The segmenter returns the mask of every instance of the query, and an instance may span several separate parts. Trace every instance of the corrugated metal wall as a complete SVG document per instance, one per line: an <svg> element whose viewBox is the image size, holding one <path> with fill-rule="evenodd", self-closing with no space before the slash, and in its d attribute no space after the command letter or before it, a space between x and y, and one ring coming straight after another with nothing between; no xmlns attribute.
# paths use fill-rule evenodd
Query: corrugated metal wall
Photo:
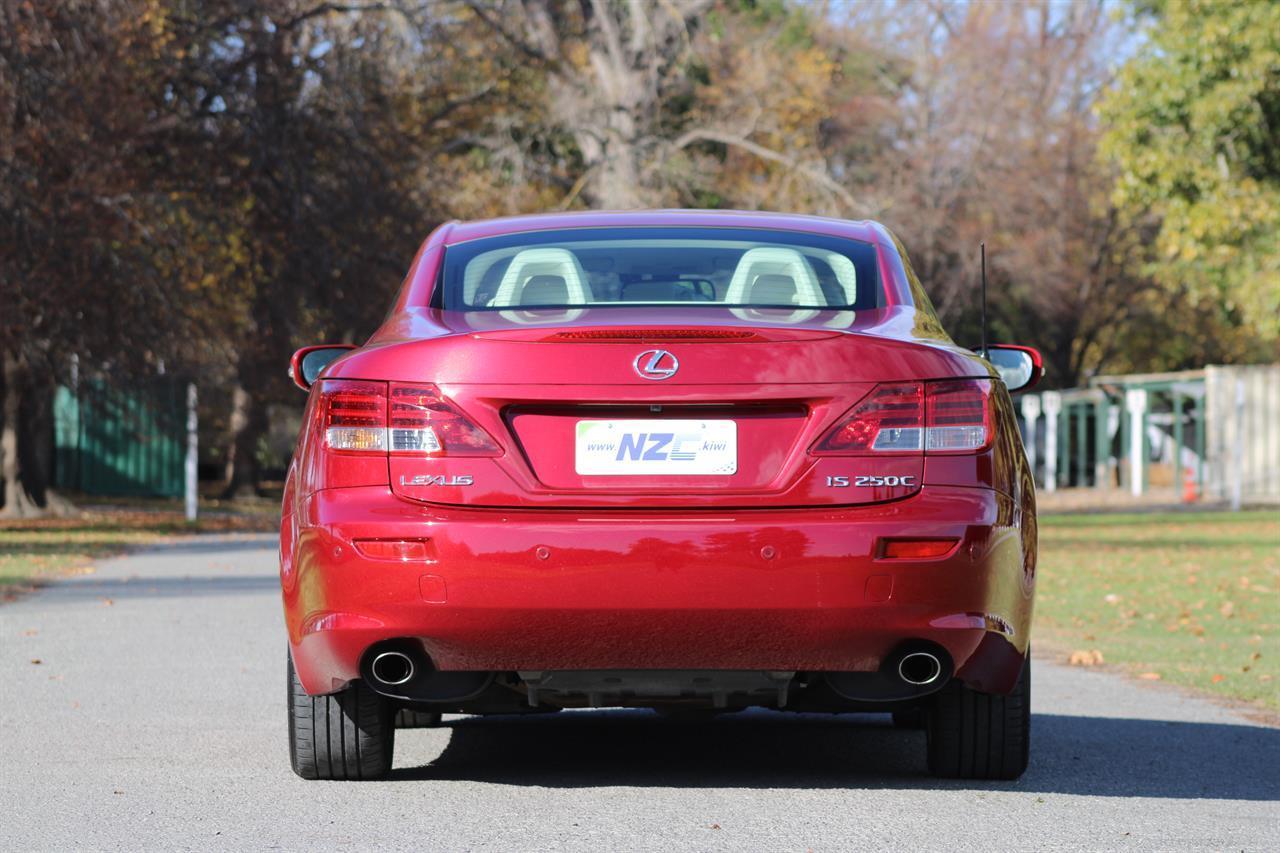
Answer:
<svg viewBox="0 0 1280 853"><path fill-rule="evenodd" d="M99 382L82 383L77 393L60 386L55 393L55 482L59 488L104 496L182 496L184 487L185 415L185 383L166 378L145 382L126 389L113 388Z"/></svg>
<svg viewBox="0 0 1280 853"><path fill-rule="evenodd" d="M1239 471L1242 497L1245 501L1280 501L1280 364L1249 366L1213 366L1206 368L1207 437L1206 455L1207 466L1206 491L1210 497L1229 501ZM1242 399L1239 404L1236 397L1241 391Z"/></svg>

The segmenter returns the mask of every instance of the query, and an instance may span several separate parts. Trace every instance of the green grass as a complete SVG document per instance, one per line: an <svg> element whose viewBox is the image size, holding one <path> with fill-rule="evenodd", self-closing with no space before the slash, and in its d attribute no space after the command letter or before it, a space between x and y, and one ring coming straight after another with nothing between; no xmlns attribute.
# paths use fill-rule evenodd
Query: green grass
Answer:
<svg viewBox="0 0 1280 853"><path fill-rule="evenodd" d="M1280 710L1280 511L1253 511L1237 513L1215 512L1041 516L1039 577L1035 633L1051 648L1065 652L1100 652L1104 660L1142 678L1156 679Z"/></svg>
<svg viewBox="0 0 1280 853"><path fill-rule="evenodd" d="M235 508L204 506L199 520L191 525L185 521L179 505L170 501L130 502L125 506L88 506L76 517L0 521L0 599L9 598L38 584L41 580L62 575L92 572L94 561L169 537L202 532L273 531L278 523L278 503L256 502Z"/></svg>

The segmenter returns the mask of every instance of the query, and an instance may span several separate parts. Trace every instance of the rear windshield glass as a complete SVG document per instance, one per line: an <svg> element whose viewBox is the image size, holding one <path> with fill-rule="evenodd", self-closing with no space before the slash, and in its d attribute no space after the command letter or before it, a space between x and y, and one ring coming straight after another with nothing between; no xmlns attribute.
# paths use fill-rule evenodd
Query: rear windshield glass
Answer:
<svg viewBox="0 0 1280 853"><path fill-rule="evenodd" d="M860 241L800 233L743 228L584 228L528 233L473 240L447 248L441 280L433 301L436 307L466 311L595 308L639 306L662 306L770 309L866 310L882 305L875 246Z"/></svg>

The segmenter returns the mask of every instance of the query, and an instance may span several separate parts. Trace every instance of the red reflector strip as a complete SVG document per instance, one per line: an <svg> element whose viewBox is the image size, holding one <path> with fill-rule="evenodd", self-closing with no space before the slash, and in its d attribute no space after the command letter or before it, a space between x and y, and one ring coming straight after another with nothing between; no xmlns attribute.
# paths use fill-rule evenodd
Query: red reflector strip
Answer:
<svg viewBox="0 0 1280 853"><path fill-rule="evenodd" d="M428 559L428 540L400 540L366 539L353 541L358 552L366 558L399 561L424 561Z"/></svg>
<svg viewBox="0 0 1280 853"><path fill-rule="evenodd" d="M881 557L887 559L909 559L932 558L943 556L950 552L959 540L952 538L948 539L920 539L884 540L881 549Z"/></svg>

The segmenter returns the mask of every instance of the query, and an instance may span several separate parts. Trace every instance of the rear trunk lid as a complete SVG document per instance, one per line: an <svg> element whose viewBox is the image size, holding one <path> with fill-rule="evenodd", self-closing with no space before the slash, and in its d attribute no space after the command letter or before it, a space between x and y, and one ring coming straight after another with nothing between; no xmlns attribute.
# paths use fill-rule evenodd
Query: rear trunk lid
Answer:
<svg viewBox="0 0 1280 853"><path fill-rule="evenodd" d="M903 498L918 490L923 470L922 453L877 454L873 457L813 456L809 450L879 383L980 374L980 368L956 349L930 341L911 341L817 326L776 328L723 324L691 326L563 327L481 331L375 346L342 364L348 375L433 383L505 450L500 458L391 456L391 485L396 494L413 501L489 507L751 508L858 504Z"/></svg>

